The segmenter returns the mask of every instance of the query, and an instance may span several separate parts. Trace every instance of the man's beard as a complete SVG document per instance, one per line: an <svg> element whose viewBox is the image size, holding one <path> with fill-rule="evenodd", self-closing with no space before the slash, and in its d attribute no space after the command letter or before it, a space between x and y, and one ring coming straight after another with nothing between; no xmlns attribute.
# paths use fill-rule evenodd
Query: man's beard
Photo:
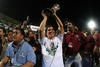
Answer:
<svg viewBox="0 0 100 67"><path fill-rule="evenodd" d="M67 31L72 32L73 32L73 31L71 27L68 27Z"/></svg>

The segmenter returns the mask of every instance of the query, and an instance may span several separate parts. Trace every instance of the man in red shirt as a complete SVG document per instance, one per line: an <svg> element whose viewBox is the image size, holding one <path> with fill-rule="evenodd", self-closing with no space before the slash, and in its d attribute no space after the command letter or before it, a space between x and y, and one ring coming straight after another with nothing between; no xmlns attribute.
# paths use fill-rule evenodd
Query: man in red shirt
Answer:
<svg viewBox="0 0 100 67"><path fill-rule="evenodd" d="M78 67L82 67L82 62L81 64L82 60L81 56L79 52L80 48L82 45L82 40L86 38L84 36L80 31L79 33L78 29L76 29L74 25L70 22L68 22L67 25L67 32L68 33L64 34L63 41L63 48L65 60L65 67L71 67L72 63L75 63L75 66ZM67 59L66 60L66 58L67 58Z"/></svg>

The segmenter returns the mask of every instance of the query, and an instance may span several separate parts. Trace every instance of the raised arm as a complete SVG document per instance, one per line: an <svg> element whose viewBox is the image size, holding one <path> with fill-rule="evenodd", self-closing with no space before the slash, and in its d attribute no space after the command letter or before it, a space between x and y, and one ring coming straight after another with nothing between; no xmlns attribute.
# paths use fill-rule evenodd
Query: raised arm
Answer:
<svg viewBox="0 0 100 67"><path fill-rule="evenodd" d="M46 25L47 17L44 12L44 10L42 10L42 13L41 13L43 17L43 19L40 25L39 34L39 38L43 38L45 34L44 35L44 30Z"/></svg>
<svg viewBox="0 0 100 67"><path fill-rule="evenodd" d="M64 28L62 23L60 19L56 14L56 9L54 8L52 8L54 12L54 15L56 18L59 30L61 34L64 34Z"/></svg>

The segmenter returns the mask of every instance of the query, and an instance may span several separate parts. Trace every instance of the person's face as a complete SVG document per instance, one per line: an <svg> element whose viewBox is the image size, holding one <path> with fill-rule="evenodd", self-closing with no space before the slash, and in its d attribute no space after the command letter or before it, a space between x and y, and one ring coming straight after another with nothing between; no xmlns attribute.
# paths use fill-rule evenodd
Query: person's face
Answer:
<svg viewBox="0 0 100 67"><path fill-rule="evenodd" d="M13 33L13 41L17 42L18 43L22 41L24 36L21 34L20 30L14 30Z"/></svg>
<svg viewBox="0 0 100 67"><path fill-rule="evenodd" d="M8 41L11 41L9 42L13 41L13 32L9 32L8 35Z"/></svg>
<svg viewBox="0 0 100 67"><path fill-rule="evenodd" d="M78 27L76 26L75 25L75 30L79 31L78 30Z"/></svg>
<svg viewBox="0 0 100 67"><path fill-rule="evenodd" d="M67 25L67 31L73 32L72 31L73 26L71 22L68 22Z"/></svg>
<svg viewBox="0 0 100 67"><path fill-rule="evenodd" d="M29 33L29 37L33 37L34 35L34 34L31 30Z"/></svg>
<svg viewBox="0 0 100 67"><path fill-rule="evenodd" d="M25 26L26 24L27 26L27 21L26 20L23 22Z"/></svg>
<svg viewBox="0 0 100 67"><path fill-rule="evenodd" d="M72 28L73 26L71 22L68 22L67 25L68 28Z"/></svg>
<svg viewBox="0 0 100 67"><path fill-rule="evenodd" d="M4 36L5 32L4 34L3 29L0 29L0 36Z"/></svg>
<svg viewBox="0 0 100 67"><path fill-rule="evenodd" d="M48 27L47 32L47 37L51 39L55 36L55 32L53 27Z"/></svg>

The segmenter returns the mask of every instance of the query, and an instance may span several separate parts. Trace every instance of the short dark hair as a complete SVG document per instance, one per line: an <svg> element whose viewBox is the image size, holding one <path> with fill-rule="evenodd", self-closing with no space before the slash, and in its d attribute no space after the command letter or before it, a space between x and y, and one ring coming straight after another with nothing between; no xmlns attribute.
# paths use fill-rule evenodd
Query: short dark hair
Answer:
<svg viewBox="0 0 100 67"><path fill-rule="evenodd" d="M12 30L8 30L8 34L10 32L14 32Z"/></svg>
<svg viewBox="0 0 100 67"><path fill-rule="evenodd" d="M15 29L20 31L23 36L25 36L25 34L24 29L19 28L15 28Z"/></svg>
<svg viewBox="0 0 100 67"><path fill-rule="evenodd" d="M50 25L46 26L45 32L45 36L47 36L47 33L46 35L48 27L53 27L54 31L57 31L57 27L53 25Z"/></svg>
<svg viewBox="0 0 100 67"><path fill-rule="evenodd" d="M6 31L4 27L0 27L0 30L1 28L6 35Z"/></svg>

